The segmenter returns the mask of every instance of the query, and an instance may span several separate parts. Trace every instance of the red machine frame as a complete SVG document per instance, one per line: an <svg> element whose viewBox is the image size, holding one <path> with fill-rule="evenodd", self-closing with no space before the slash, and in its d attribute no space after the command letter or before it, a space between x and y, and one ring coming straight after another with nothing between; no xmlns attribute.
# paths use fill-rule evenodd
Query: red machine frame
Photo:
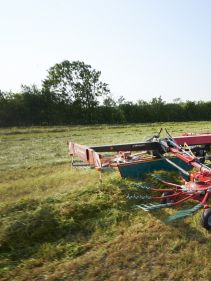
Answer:
<svg viewBox="0 0 211 281"><path fill-rule="evenodd" d="M181 171L181 167L180 167L164 156L167 153L173 155L192 166L194 169L189 175L189 180L183 180L183 184L176 184L158 178L162 183L170 186L167 189L151 188L150 191L161 193L161 195L152 197L152 199L161 200L161 204L141 204L136 206L146 211L154 210L152 209L175 207L190 199L198 203L198 204L191 209L180 211L175 215L171 216L169 220L173 220L190 215L198 210L198 209L203 208L204 210L201 221L203 227L207 229L211 229L211 210L208 205L208 200L211 194L211 169L206 165L200 162L198 157L194 155L191 149L192 148L203 145L204 149L209 149L211 144L211 133L193 134L186 134L172 138L166 130L168 136L162 139L160 137L160 133L145 142L113 145L89 147L70 142L69 145L69 152L72 157L77 156L84 162L94 167L101 172L106 167L118 167L121 163L118 158L123 161L125 166L128 163L136 163L136 161L151 161L153 156L141 153L144 151L152 151L156 156L164 159L176 167ZM139 152L137 159L131 158L130 160L131 151ZM117 152L117 155L103 155L102 152Z"/></svg>

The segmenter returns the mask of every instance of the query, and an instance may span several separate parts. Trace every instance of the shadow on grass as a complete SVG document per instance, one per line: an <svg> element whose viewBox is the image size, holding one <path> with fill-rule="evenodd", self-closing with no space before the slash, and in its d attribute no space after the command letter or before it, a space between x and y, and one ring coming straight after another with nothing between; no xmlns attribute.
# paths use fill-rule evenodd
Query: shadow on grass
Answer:
<svg viewBox="0 0 211 281"><path fill-rule="evenodd" d="M149 213L157 219L161 221L165 224L172 227L177 233L179 238L182 237L189 241L197 240L198 242L203 243L207 241L207 239L204 233L191 225L185 221L185 218L183 218L176 220L173 222L167 222L167 220L169 216L169 214L163 209L164 210L159 210L158 212L154 211ZM190 219L194 217L192 216L188 217L190 218ZM199 227L203 227L201 226L200 225L200 220L199 223ZM177 212L176 208L175 211L176 212Z"/></svg>

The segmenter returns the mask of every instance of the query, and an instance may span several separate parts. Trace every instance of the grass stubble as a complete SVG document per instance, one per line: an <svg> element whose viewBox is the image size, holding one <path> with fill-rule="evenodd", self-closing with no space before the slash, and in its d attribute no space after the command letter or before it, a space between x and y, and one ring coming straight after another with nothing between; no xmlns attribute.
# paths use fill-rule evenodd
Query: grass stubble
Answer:
<svg viewBox="0 0 211 281"><path fill-rule="evenodd" d="M167 127L173 135L185 132L211 131L211 124L208 122L177 123L115 126L85 126L20 128L0 129L0 258L0 280L7 280L147 280L211 280L211 268L209 264L211 257L211 249L210 234L199 226L200 212L192 217L169 224L165 224L166 218L175 210L162 210L151 213L146 213L132 207L140 201L127 200L127 195L137 193L130 180L122 180L117 172L103 174L103 182L99 185L99 174L93 170L82 170L70 168L66 142L71 139L76 142L89 145L141 141L145 139L158 131L160 127Z"/></svg>

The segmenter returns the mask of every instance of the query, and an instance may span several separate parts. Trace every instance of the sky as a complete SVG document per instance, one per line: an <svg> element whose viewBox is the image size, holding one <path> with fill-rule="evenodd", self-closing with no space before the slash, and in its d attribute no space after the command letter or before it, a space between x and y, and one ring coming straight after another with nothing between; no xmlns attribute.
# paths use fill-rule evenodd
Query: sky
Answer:
<svg viewBox="0 0 211 281"><path fill-rule="evenodd" d="M101 80L107 83L115 100L121 96L130 101L144 100L149 101L154 97L160 97L169 102L177 98L184 100L211 100L211 1L207 0L75 0L0 0L0 89L4 91L20 91L21 84L28 85L37 84L39 87L47 75L47 70L56 63L66 60L72 61L77 60L83 61L102 73Z"/></svg>

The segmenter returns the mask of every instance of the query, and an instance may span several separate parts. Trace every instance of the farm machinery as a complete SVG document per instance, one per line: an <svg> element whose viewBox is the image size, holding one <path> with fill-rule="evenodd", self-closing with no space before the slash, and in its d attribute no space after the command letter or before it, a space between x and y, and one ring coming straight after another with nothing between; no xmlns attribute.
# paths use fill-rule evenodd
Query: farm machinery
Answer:
<svg viewBox="0 0 211 281"><path fill-rule="evenodd" d="M151 186L143 184L137 184L137 188L144 190L150 191L153 195L149 198L160 202L136 205L136 207L145 211L149 211L164 208L170 208L178 206L187 201L191 201L195 203L194 207L187 209L178 211L169 217L168 221L173 221L180 218L192 215L200 209L203 209L201 223L204 228L211 230L211 209L208 204L211 193L211 168L204 163L211 158L206 154L210 151L211 143L211 133L191 134L184 134L180 136L172 137L165 128L166 136L161 138L162 128L159 133L155 135L143 142L123 144L96 146L89 147L71 142L69 144L69 152L72 158L72 165L81 165L81 163L75 162L74 157L78 157L83 163L83 165L88 165L101 172L107 169L117 168L123 178L131 178L139 180L143 180L146 175L152 174L153 178L166 186L166 188L155 188ZM158 170L171 171L178 171L182 179L181 183L170 182L159 175L151 173Z"/></svg>

